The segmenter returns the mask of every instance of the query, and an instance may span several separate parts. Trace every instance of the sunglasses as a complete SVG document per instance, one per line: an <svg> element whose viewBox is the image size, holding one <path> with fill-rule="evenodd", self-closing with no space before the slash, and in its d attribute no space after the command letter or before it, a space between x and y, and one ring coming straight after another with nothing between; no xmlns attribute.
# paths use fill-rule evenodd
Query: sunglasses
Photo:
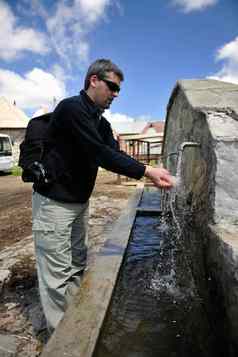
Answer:
<svg viewBox="0 0 238 357"><path fill-rule="evenodd" d="M103 78L101 78L99 79L106 83L107 87L113 92L115 92L119 93L120 91L120 86L116 83L107 79Z"/></svg>

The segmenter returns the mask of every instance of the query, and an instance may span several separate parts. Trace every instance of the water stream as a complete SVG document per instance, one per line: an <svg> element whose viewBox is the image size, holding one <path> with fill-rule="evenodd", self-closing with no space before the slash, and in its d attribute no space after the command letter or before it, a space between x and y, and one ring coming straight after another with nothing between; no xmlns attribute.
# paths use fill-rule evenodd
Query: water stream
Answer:
<svg viewBox="0 0 238 357"><path fill-rule="evenodd" d="M203 296L194 278L190 263L193 258L187 256L186 246L183 242L184 237L181 229L178 243L177 225L174 221L173 217L169 214L163 216L154 214L150 216L137 216L131 234L129 245L120 272L119 277L95 352L93 357L212 357L222 357L223 353L217 340L213 325L209 318ZM160 194L158 190L149 189L144 192L140 207L148 207L149 202L156 205L157 209L160 201Z"/></svg>

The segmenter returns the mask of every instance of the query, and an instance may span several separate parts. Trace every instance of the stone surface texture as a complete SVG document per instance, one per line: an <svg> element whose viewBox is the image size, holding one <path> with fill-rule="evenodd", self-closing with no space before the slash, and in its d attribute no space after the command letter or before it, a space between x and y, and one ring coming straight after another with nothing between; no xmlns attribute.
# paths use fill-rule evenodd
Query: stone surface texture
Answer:
<svg viewBox="0 0 238 357"><path fill-rule="evenodd" d="M224 331L227 336L229 336L230 344L230 356L237 356L238 332L238 252L238 227L235 225L228 224L224 221L219 224L209 226L207 246L207 260L210 272L210 278L215 282L218 299L222 302L221 308L225 310Z"/></svg>
<svg viewBox="0 0 238 357"><path fill-rule="evenodd" d="M163 152L163 158L164 164L173 174L178 176L178 159L182 142L194 142L199 143L201 147L188 145L183 150L181 157L181 173L177 191L177 208L195 213L196 225L206 232L205 238L208 272L216 282L217 292L221 297L230 337L231 337L231 351L238 351L238 276L237 272L238 264L238 191L237 187L238 179L238 85L212 80L182 80L177 82L168 104ZM201 233L198 228L197 235Z"/></svg>
<svg viewBox="0 0 238 357"><path fill-rule="evenodd" d="M184 150L182 158L182 182L186 198L188 196L193 206L197 206L206 205L209 218L217 222L224 218L233 221L233 223L237 221L238 201L238 192L236 183L238 174L238 86L236 85L213 80L183 80L178 82L172 94L168 107L168 111L165 129L165 142L163 152L166 157L165 162L166 166L176 175L177 155L167 156L173 152L178 152L181 144L184 142L196 142L200 143L200 148L187 146Z"/></svg>
<svg viewBox="0 0 238 357"><path fill-rule="evenodd" d="M5 335L0 335L0 356L3 357L12 357L16 356L16 338L15 336Z"/></svg>

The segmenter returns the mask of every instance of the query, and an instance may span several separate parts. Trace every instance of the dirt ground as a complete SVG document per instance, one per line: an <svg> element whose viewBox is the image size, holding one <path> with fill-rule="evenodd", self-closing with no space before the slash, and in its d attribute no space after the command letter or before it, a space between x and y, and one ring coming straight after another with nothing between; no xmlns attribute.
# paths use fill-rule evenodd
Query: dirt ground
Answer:
<svg viewBox="0 0 238 357"><path fill-rule="evenodd" d="M17 351L16 357L34 357L39 355L42 348L42 342L45 336L41 332L44 328L44 321L38 295L37 280L35 265L34 252L31 236L31 184L26 184L22 182L20 177L16 177L8 175L0 175L0 260L2 272L8 272L7 278L0 285L0 335L11 338L13 344ZM95 189L90 200L89 241L89 257L98 252L104 242L103 233L111 230L114 222L119 216L122 210L126 205L129 197L134 193L135 186L116 185L116 175L103 170L99 172Z"/></svg>
<svg viewBox="0 0 238 357"><path fill-rule="evenodd" d="M31 184L26 184L22 182L20 177L17 177L9 175L3 175L3 173L0 177L0 249L10 245L21 239L31 234Z"/></svg>

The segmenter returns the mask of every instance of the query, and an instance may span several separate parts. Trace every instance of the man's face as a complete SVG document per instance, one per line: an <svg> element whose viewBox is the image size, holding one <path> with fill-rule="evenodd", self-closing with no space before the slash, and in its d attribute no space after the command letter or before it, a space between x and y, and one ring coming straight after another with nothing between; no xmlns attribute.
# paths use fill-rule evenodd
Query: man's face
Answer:
<svg viewBox="0 0 238 357"><path fill-rule="evenodd" d="M119 93L121 80L120 79L114 72L107 72L107 73L103 79L98 78L96 75L92 76L91 81L91 85L93 89L93 99L95 103L96 104L103 109L108 109L110 106L114 98L118 96Z"/></svg>

